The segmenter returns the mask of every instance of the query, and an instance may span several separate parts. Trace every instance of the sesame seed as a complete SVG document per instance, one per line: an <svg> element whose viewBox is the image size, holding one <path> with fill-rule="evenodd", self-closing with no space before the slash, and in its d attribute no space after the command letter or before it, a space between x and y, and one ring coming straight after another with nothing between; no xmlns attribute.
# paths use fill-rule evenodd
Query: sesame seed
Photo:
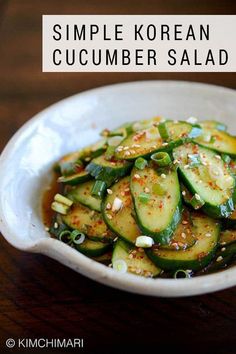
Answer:
<svg viewBox="0 0 236 354"><path fill-rule="evenodd" d="M220 256L215 260L218 262L222 261L224 259L222 258L224 257Z"/></svg>
<svg viewBox="0 0 236 354"><path fill-rule="evenodd" d="M224 247L220 250L223 252L227 249Z"/></svg>
<svg viewBox="0 0 236 354"><path fill-rule="evenodd" d="M188 163L187 165L184 166L184 169L188 169L189 167Z"/></svg>
<svg viewBox="0 0 236 354"><path fill-rule="evenodd" d="M221 156L219 155L215 155L215 158L219 159L220 160L221 160Z"/></svg>
<svg viewBox="0 0 236 354"><path fill-rule="evenodd" d="M129 259L133 259L133 254L131 252L128 256Z"/></svg>
<svg viewBox="0 0 236 354"><path fill-rule="evenodd" d="M200 201L201 199L202 198L198 195L200 194L195 193L195 196L196 200Z"/></svg>
<svg viewBox="0 0 236 354"><path fill-rule="evenodd" d="M49 227L45 227L45 231L49 232L48 231L50 230Z"/></svg>
<svg viewBox="0 0 236 354"><path fill-rule="evenodd" d="M114 194L113 193L111 189L107 189L107 193L110 195Z"/></svg>
<svg viewBox="0 0 236 354"><path fill-rule="evenodd" d="M125 196L125 192L123 191L119 194L123 197Z"/></svg>
<svg viewBox="0 0 236 354"><path fill-rule="evenodd" d="M226 245L226 242L222 242L221 245Z"/></svg>
<svg viewBox="0 0 236 354"><path fill-rule="evenodd" d="M207 237L211 237L213 235L210 233L206 233L205 236Z"/></svg>
<svg viewBox="0 0 236 354"><path fill-rule="evenodd" d="M114 242L116 242L118 239L118 237L115 237L113 241Z"/></svg>
<svg viewBox="0 0 236 354"><path fill-rule="evenodd" d="M106 208L108 210L112 209L111 208L111 203L107 203Z"/></svg>
<svg viewBox="0 0 236 354"><path fill-rule="evenodd" d="M123 147L123 151L124 149L125 151L129 149L129 148L130 147L127 146Z"/></svg>
<svg viewBox="0 0 236 354"><path fill-rule="evenodd" d="M56 230L59 226L57 222L54 223L54 227Z"/></svg>
<svg viewBox="0 0 236 354"><path fill-rule="evenodd" d="M147 187L145 187L144 191L145 193L149 193L150 191L151 190Z"/></svg>
<svg viewBox="0 0 236 354"><path fill-rule="evenodd" d="M188 223L188 221L187 220L183 220L182 223L183 225L187 225Z"/></svg>
<svg viewBox="0 0 236 354"><path fill-rule="evenodd" d="M166 176L163 172L161 175L161 178L165 179L166 177Z"/></svg>
<svg viewBox="0 0 236 354"><path fill-rule="evenodd" d="M139 174L134 174L134 176L136 179L140 179L141 178Z"/></svg>
<svg viewBox="0 0 236 354"><path fill-rule="evenodd" d="M173 162L173 164L179 164L181 162L179 160L175 159Z"/></svg>
<svg viewBox="0 0 236 354"><path fill-rule="evenodd" d="M130 150L131 155L132 154L135 154L135 150Z"/></svg>
<svg viewBox="0 0 236 354"><path fill-rule="evenodd" d="M123 190L126 192L130 191L130 188L128 187Z"/></svg>
<svg viewBox="0 0 236 354"><path fill-rule="evenodd" d="M182 191L182 195L185 196L186 195L186 191Z"/></svg>
<svg viewBox="0 0 236 354"><path fill-rule="evenodd" d="M181 235L181 237L185 239L186 238L186 234L183 232Z"/></svg>
<svg viewBox="0 0 236 354"><path fill-rule="evenodd" d="M138 148L142 146L139 144L133 144L132 148L133 147L134 147Z"/></svg>
<svg viewBox="0 0 236 354"><path fill-rule="evenodd" d="M131 154L130 151L125 151L124 155L127 156L129 156Z"/></svg>
<svg viewBox="0 0 236 354"><path fill-rule="evenodd" d="M111 262L108 266L108 267L112 268L112 264Z"/></svg>
<svg viewBox="0 0 236 354"><path fill-rule="evenodd" d="M168 144L169 143L166 142L162 143L162 146L167 146Z"/></svg>
<svg viewBox="0 0 236 354"><path fill-rule="evenodd" d="M112 215L108 214L107 213L107 217L110 221L112 219Z"/></svg>

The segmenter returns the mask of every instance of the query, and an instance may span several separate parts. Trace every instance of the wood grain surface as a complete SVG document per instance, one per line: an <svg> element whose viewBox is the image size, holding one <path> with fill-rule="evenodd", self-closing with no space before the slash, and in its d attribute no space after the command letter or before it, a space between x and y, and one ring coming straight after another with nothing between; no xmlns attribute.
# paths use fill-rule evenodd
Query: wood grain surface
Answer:
<svg viewBox="0 0 236 354"><path fill-rule="evenodd" d="M84 348L76 351L84 353L118 353L139 348L146 352L168 353L181 349L181 353L236 353L236 288L202 296L178 299L153 298L126 293L100 285L43 256L21 252L13 248L1 236L0 241L0 352L14 352L5 347L6 338L84 338ZM63 1L57 0L10 0L0 2L0 146L1 150L17 129L32 116L52 103L70 95L87 89L118 82L152 79L174 79L206 82L236 88L236 73L227 73L167 73L115 73L53 74L41 72L41 14L236 14L236 1L197 1L151 0L147 1L71 0ZM59 349L52 352L69 352L70 349ZM38 353L51 352L53 350L42 349ZM26 354L34 350L25 349Z"/></svg>

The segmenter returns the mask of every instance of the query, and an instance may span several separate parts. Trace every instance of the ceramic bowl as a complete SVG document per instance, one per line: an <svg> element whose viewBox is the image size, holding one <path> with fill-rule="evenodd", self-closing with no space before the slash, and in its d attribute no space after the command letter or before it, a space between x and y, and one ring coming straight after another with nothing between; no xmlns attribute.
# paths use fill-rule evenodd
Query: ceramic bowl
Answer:
<svg viewBox="0 0 236 354"><path fill-rule="evenodd" d="M57 103L38 114L30 120L14 135L5 148L0 157L0 229L7 241L18 249L45 254L84 275L98 282L131 292L148 295L169 297L186 296L211 292L236 285L236 267L232 267L226 270L213 274L187 279L148 279L130 274L121 274L106 266L93 261L60 241L50 238L43 225L41 214L41 198L43 191L49 184L52 176L51 169L54 162L64 154L82 147L95 141L99 138L99 131L105 128L113 128L127 121L149 118L158 115L175 119L185 119L192 116L202 119L215 119L228 124L230 132L236 134L235 116L236 108L236 91L220 87L190 82L170 81L143 81L107 86L78 94Z"/></svg>

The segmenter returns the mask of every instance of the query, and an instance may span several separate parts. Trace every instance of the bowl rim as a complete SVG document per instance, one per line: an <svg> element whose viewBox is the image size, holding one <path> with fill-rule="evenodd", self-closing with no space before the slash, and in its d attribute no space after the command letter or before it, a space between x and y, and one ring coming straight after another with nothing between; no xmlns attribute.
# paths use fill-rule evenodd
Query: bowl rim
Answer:
<svg viewBox="0 0 236 354"><path fill-rule="evenodd" d="M227 269L219 272L187 279L167 279L159 278L155 279L139 277L131 274L121 274L108 267L93 260L76 251L67 245L55 239L49 237L40 239L35 241L23 242L17 238L17 234L12 233L7 219L0 217L0 229L2 234L7 241L15 247L21 250L40 253L48 256L64 264L89 278L109 286L123 290L144 295L167 297L172 297L187 296L203 294L225 289L236 285L236 266ZM151 85L170 85L193 86L201 88L212 89L226 92L236 94L235 90L216 85L189 81L165 80L144 80L142 81L123 82L99 87L76 94L63 99L51 105L38 113L21 126L8 142L2 152L0 158L0 191L3 177L4 177L4 168L1 168L4 164L16 143L31 126L38 123L43 120L46 113L66 103L79 97L81 98L99 93L122 88L122 86ZM2 215L2 206L0 201L0 215Z"/></svg>

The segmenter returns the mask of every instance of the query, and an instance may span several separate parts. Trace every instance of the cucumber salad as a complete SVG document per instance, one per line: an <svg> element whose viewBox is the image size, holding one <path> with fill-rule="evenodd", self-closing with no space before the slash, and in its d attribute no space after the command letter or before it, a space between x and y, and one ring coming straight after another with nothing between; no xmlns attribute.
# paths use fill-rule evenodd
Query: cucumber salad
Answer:
<svg viewBox="0 0 236 354"><path fill-rule="evenodd" d="M51 199L52 216L47 229L51 235L66 243L85 255L112 268L121 274L126 272L146 277L187 278L220 270L232 264L236 258L236 138L228 133L225 125L215 121L199 121L192 116L185 121L178 121L156 117L148 120L126 123L114 130L105 129L101 133L101 138L97 143L62 157L54 167L56 174L58 189Z"/></svg>

